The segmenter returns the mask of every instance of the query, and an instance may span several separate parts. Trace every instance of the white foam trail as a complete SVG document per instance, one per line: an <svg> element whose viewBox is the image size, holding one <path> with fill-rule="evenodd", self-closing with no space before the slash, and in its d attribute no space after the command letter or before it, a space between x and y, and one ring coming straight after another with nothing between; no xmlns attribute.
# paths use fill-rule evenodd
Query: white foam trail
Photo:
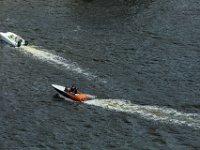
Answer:
<svg viewBox="0 0 200 150"><path fill-rule="evenodd" d="M26 53L30 54L34 57L41 60L55 65L59 65L59 67L61 67L65 69L69 70L76 73L81 74L85 76L89 79L91 80L92 79L96 79L97 77L97 76L85 71L78 66L77 64L69 62L69 60L67 60L61 57L48 52L47 52L37 49L37 47L33 46L22 46L18 49ZM106 83L106 81L102 79L103 80L99 79L104 83Z"/></svg>
<svg viewBox="0 0 200 150"><path fill-rule="evenodd" d="M132 114L137 114L141 116L146 119L149 119L163 122L167 123L178 124L186 125L192 127L196 129L200 129L200 116L199 114L191 113L185 113L179 112L173 109L163 107L153 106L146 106L134 104L129 101L125 100L113 99L95 99L93 100L85 101L84 103L104 108L121 112L124 112Z"/></svg>

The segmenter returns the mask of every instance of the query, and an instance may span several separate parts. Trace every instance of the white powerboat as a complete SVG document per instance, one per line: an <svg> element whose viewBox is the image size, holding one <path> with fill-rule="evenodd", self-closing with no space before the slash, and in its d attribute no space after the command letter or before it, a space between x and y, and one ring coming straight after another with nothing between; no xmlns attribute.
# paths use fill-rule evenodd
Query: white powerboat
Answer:
<svg viewBox="0 0 200 150"><path fill-rule="evenodd" d="M10 45L11 46L16 47L20 47L22 45L28 45L28 41L26 41L21 37L15 34L16 33L8 32L6 33L0 32L0 40L1 40Z"/></svg>

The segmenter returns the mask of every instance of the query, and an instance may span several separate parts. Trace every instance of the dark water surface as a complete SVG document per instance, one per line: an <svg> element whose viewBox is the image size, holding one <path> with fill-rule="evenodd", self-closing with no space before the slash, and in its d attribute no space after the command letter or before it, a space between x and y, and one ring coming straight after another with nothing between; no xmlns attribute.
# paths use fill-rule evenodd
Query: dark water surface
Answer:
<svg viewBox="0 0 200 150"><path fill-rule="evenodd" d="M38 0L0 0L0 32L10 31L20 35L30 42L31 46L19 49L12 48L5 46L0 46L0 145L0 149L105 149L166 149L195 150L200 149L200 44L200 1L196 0L134 0L85 1L79 0L48 0L44 1ZM54 97L55 93L51 86L52 83L63 85L76 83L84 92L97 96L98 98L86 104L69 103L60 98Z"/></svg>

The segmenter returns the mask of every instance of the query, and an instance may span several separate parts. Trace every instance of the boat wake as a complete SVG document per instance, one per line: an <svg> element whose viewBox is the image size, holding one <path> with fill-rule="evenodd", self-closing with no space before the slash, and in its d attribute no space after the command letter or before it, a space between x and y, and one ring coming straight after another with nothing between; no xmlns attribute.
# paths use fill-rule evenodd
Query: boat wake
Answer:
<svg viewBox="0 0 200 150"><path fill-rule="evenodd" d="M78 64L71 62L70 61L66 59L51 53L41 50L40 50L33 46L20 46L22 47L18 48L19 50L28 54L30 54L35 58L48 63L56 65L63 68L67 70L69 70L75 73L84 75L87 79L91 80L95 80L105 83L107 82L103 79L99 79L96 75L94 75L91 73L87 72L79 67Z"/></svg>
<svg viewBox="0 0 200 150"><path fill-rule="evenodd" d="M113 99L95 99L93 100L86 101L83 103L90 105L96 106L111 110L133 114L135 114L139 115L144 118L150 120L161 121L159 122L174 124L185 125L191 127L195 129L200 129L200 116L199 114L191 113L185 113L177 111L177 110L164 107L155 106L141 105L134 104L129 101L125 100Z"/></svg>
<svg viewBox="0 0 200 150"><path fill-rule="evenodd" d="M146 119L158 121L173 124L185 125L196 129L200 129L200 116L199 114L191 113L185 113L179 112L176 110L164 107L154 106L146 106L134 104L129 101L125 100L113 99L95 99L87 101L83 102L89 105L92 105L100 107L111 110L133 114L137 114ZM102 79L98 79L98 77L97 76L85 71L78 66L78 65L67 60L61 57L45 51L40 50L32 46L20 46L19 50L28 54L30 54L35 58L40 60L63 68L67 70L73 71L75 73L84 75L87 79L92 80L97 79L99 80L96 80L101 82L106 83L106 81Z"/></svg>

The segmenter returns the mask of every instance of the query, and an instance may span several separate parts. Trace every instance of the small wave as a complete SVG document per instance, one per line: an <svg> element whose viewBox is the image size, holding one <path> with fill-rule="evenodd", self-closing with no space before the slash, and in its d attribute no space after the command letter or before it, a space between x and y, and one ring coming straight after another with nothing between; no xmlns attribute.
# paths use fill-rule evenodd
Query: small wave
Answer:
<svg viewBox="0 0 200 150"><path fill-rule="evenodd" d="M18 49L26 53L28 53L32 55L34 57L41 60L52 64L57 65L60 67L64 68L64 69L72 71L72 72L84 75L87 79L91 80L94 79L98 79L98 77L97 76L92 74L92 73L87 72L80 68L77 64L73 63L68 60L65 59L61 57L48 52L46 52L42 50L36 49L39 47L33 46L22 46ZM106 81L102 79L99 79L101 82L106 83Z"/></svg>
<svg viewBox="0 0 200 150"><path fill-rule="evenodd" d="M147 119L164 122L167 123L183 125L188 125L186 126L192 127L196 129L200 129L200 116L199 114L191 113L186 113L180 112L174 109L156 106L140 105L134 104L129 101L125 100L113 99L95 99L93 100L85 101L86 104L100 107L111 110L133 114L137 114L146 119Z"/></svg>

